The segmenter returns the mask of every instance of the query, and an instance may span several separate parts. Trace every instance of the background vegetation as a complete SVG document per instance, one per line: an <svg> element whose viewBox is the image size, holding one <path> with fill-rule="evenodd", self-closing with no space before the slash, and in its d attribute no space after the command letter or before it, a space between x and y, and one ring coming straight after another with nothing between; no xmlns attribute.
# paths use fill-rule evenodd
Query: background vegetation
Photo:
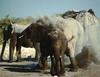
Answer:
<svg viewBox="0 0 100 77"><path fill-rule="evenodd" d="M0 45L2 42L2 35L3 27L8 25L10 22L10 21L15 22L19 24L26 25L24 24L32 23L32 22L34 19L30 16L29 16L25 18L19 18L11 17L10 15L6 15L6 16L0 19Z"/></svg>
<svg viewBox="0 0 100 77"><path fill-rule="evenodd" d="M10 21L15 22L19 24L26 25L24 24L32 23L34 20L34 18L30 16L29 16L25 18L19 18L11 17L10 15L6 15L6 16L0 19L0 45L2 42L2 35L3 27L8 25L10 22ZM56 16L59 15L61 14L56 14ZM99 20L100 22L100 17Z"/></svg>

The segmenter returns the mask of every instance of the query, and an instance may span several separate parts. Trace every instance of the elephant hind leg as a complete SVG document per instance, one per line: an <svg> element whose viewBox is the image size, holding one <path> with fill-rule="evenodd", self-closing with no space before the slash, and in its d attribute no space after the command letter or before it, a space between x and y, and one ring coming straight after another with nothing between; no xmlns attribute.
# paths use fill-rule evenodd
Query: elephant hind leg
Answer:
<svg viewBox="0 0 100 77"><path fill-rule="evenodd" d="M70 57L71 65L71 69L68 71L71 71L76 72L78 69L79 68L77 62L75 58Z"/></svg>
<svg viewBox="0 0 100 77"><path fill-rule="evenodd" d="M20 62L21 60L21 46L19 45L20 46L16 45L16 54L17 58L16 62Z"/></svg>
<svg viewBox="0 0 100 77"><path fill-rule="evenodd" d="M3 44L0 57L0 61L3 61L3 56L6 45L6 41L4 41Z"/></svg>

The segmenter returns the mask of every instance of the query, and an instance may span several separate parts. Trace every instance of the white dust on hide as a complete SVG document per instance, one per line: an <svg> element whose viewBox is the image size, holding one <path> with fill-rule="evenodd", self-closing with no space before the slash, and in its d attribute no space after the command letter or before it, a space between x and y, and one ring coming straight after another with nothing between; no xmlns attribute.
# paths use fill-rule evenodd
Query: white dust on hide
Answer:
<svg viewBox="0 0 100 77"><path fill-rule="evenodd" d="M92 61L92 58L91 61L97 64L99 64L100 62L100 34L99 36L100 30L100 25L97 18L95 16L88 14L90 13L85 13L84 20L83 18L81 22L83 25L84 30L84 34L83 47L84 45L83 50L83 51L78 55L76 56L83 55L81 56L80 57L81 60L82 58L83 62L86 56L89 57L90 54L92 54L92 55L94 59ZM84 49L85 46L87 50L85 52L84 50L86 50ZM91 58L88 58L87 57L87 62L88 60L89 59ZM84 51L84 53L82 52ZM83 54L85 53L85 55ZM93 61L94 60L96 61Z"/></svg>

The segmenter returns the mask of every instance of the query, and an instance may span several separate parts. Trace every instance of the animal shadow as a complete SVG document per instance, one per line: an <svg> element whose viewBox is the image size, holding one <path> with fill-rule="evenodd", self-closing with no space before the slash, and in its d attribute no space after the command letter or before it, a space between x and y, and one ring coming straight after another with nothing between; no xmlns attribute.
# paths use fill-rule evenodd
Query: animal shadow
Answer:
<svg viewBox="0 0 100 77"><path fill-rule="evenodd" d="M0 67L4 67L4 69L5 69L12 72L20 72L21 74L21 72L25 73L34 72L40 72L42 71L38 68L36 63L28 64L24 65L20 64L15 64L17 63L13 64L12 63L10 64L0 64Z"/></svg>

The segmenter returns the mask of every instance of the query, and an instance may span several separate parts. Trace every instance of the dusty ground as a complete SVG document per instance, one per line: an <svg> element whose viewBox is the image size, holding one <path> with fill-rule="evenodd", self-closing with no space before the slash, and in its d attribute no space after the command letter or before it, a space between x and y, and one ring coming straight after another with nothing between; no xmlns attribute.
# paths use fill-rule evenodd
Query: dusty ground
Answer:
<svg viewBox="0 0 100 77"><path fill-rule="evenodd" d="M40 70L35 70L35 68L36 62L28 61L25 61L21 62L17 62L19 63L14 62L12 63L4 62L0 62L0 77L51 77L50 73L49 75L49 71L48 69L48 73L44 74L45 73L40 72ZM78 72L68 72L66 67L66 70L65 77L100 77L100 65L91 64L88 68L83 70L84 69L79 69ZM32 66L34 69L31 69Z"/></svg>
<svg viewBox="0 0 100 77"><path fill-rule="evenodd" d="M23 61L21 62L17 62L19 63L14 62L12 63L4 62L0 62L0 77L53 77L49 74L49 68L48 71L47 69L48 73L45 74L40 71L41 70L36 70L36 67L35 69L37 62L29 61ZM87 69L80 69L76 72L68 72L68 68L64 69L66 70L65 77L100 77L100 65L91 64ZM23 50L22 57L25 58L29 58L27 57L32 55L34 57L35 52L34 54L33 49L32 51L30 50L23 49L22 52ZM7 46L5 51L4 58L4 59L8 59L9 52L8 51L8 46ZM0 52L1 50L1 45L0 47ZM31 56L29 59L32 58ZM50 64L49 65L50 67ZM31 69L32 68L34 69Z"/></svg>

